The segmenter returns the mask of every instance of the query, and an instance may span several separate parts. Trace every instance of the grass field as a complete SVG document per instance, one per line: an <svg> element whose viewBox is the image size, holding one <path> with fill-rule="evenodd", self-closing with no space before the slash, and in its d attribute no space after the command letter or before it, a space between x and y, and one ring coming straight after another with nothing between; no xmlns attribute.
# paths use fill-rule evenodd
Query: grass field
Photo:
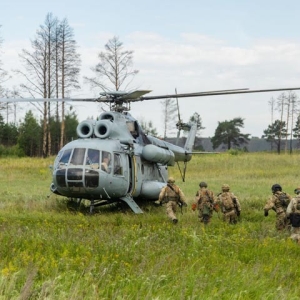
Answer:
<svg viewBox="0 0 300 300"><path fill-rule="evenodd" d="M173 226L167 218L164 207L156 207L150 203L143 204L144 215L135 215L129 210L123 213L115 208L100 208L93 216L68 208L66 199L50 194L51 173L49 169L52 159L22 158L0 158L0 299L162 299L300 299L298 261L300 246L290 240L288 231L279 233L275 230L275 213L271 211L268 217L263 216L263 207L271 193L271 186L275 183L282 184L283 190L293 195L294 188L300 185L298 169L299 154L289 155L280 155L264 153L246 153L238 155L223 154L195 156L188 166L186 182L181 182L179 174L175 167L168 170L185 194L189 204L192 202L200 181L206 181L213 192L218 193L223 183L228 183L242 205L241 221L235 225L224 224L218 215L214 214L212 221L207 227L197 221L197 213L192 211L190 205L182 212L178 212L179 223Z"/></svg>

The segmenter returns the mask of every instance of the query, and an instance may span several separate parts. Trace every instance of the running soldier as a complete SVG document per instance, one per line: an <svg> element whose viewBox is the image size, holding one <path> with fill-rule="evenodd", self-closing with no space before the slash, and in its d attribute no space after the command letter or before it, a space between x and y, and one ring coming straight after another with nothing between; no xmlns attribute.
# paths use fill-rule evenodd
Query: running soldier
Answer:
<svg viewBox="0 0 300 300"><path fill-rule="evenodd" d="M161 206L164 203L166 203L166 210L167 216L171 219L174 224L178 223L178 220L176 216L177 205L183 206L187 206L186 200L184 195L180 188L176 185L175 186L175 181L173 177L170 177L167 182L167 186L163 187L160 193L158 201Z"/></svg>
<svg viewBox="0 0 300 300"><path fill-rule="evenodd" d="M200 222L203 222L204 224L208 224L212 217L214 208L216 211L215 204L217 199L215 197L213 192L207 189L208 186L206 182L200 182L199 186L200 188L197 192L195 197L195 201L193 205L192 204L192 209L194 210L198 209L198 215Z"/></svg>
<svg viewBox="0 0 300 300"><path fill-rule="evenodd" d="M268 215L268 211L271 209L275 210L276 214L276 229L279 230L283 230L287 227L288 223L286 212L287 207L289 204L292 198L289 194L282 192L282 187L278 184L274 184L271 188L273 194L268 200L264 208L264 216L267 217Z"/></svg>
<svg viewBox="0 0 300 300"><path fill-rule="evenodd" d="M296 195L290 202L287 208L286 213L288 219L290 220L292 228L291 231L292 232L291 237L293 240L300 244L300 187L297 187L294 191Z"/></svg>
<svg viewBox="0 0 300 300"><path fill-rule="evenodd" d="M228 223L231 224L236 224L241 212L241 206L238 199L237 198L233 193L229 191L230 189L229 185L227 184L223 184L222 187L222 191L223 192L218 195L218 200L217 200L221 207L221 210L223 214L223 220Z"/></svg>

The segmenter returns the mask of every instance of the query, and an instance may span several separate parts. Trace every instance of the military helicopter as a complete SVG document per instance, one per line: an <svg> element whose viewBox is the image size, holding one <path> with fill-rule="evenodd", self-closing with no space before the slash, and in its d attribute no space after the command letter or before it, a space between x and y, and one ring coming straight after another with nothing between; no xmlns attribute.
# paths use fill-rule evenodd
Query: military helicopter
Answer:
<svg viewBox="0 0 300 300"><path fill-rule="evenodd" d="M110 111L101 113L98 120L86 120L78 124L77 131L78 139L68 143L59 151L52 168L52 182L49 189L55 194L75 200L79 205L82 199L90 201L89 210L93 212L94 207L120 202L127 203L134 213L144 213L135 201L139 199L150 201L154 201L158 199L161 188L165 186L168 178L168 167L177 164L184 182L187 163L191 160L193 152L193 146L196 134L196 124L183 123L180 118L177 124L178 130L190 130L185 145L181 147L145 134L137 120L129 113L131 102L144 101L160 99L208 96L293 90L299 90L300 88L281 88L260 90L238 89L179 94L152 96L143 96L151 90L138 90L130 92L124 92L118 91L101 93L99 98L69 99L7 99L1 98L0 102L66 101L103 102L110 104ZM184 168L182 173L178 162L183 162Z"/></svg>

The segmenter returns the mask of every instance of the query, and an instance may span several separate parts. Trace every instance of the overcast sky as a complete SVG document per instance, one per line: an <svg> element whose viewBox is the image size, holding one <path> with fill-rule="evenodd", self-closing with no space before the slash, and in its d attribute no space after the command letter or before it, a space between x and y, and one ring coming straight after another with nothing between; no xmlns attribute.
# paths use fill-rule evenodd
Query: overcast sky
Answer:
<svg viewBox="0 0 300 300"><path fill-rule="evenodd" d="M300 1L256 0L249 1L217 0L206 1L198 0L144 0L78 1L50 0L28 1L2 0L0 14L0 36L3 40L1 58L5 70L10 71L21 67L18 55L22 49L31 50L30 40L34 39L38 28L44 23L46 15L51 12L61 20L65 17L73 29L82 61L81 76L94 76L90 69L98 63L97 56L109 39L116 35L122 41L126 50L134 50L134 68L140 71L129 87L131 89L149 89L153 91L150 95L173 94L176 88L179 94L214 90L244 88L257 89L300 87L300 17ZM245 118L243 132L260 137L271 122L271 114L268 102L271 98L278 98L281 93L271 93L225 96L218 96L184 99L178 100L183 121L187 121L194 112L200 113L205 129L201 132L204 137L213 136L218 123L238 117ZM151 120L158 131L162 133L162 107L159 100L132 104L131 114L138 119ZM92 116L96 118L100 112L95 104L88 104L84 107L80 106L77 111L80 121ZM72 97L94 97L101 91L91 90L82 82L82 90L73 92ZM18 80L15 76L7 83L8 86L19 85Z"/></svg>

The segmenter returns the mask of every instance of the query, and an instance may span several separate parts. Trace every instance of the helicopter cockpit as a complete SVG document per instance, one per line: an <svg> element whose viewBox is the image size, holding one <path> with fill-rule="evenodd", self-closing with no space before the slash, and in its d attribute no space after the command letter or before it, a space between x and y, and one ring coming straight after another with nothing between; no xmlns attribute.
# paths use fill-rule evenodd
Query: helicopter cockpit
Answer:
<svg viewBox="0 0 300 300"><path fill-rule="evenodd" d="M118 177L120 178L124 177L123 171L125 162L120 153L113 153L93 148L74 147L74 148L61 149L54 163L54 185L56 186L56 190L61 194L67 190L75 193L79 196L86 193L89 190L100 188L107 185L107 180L113 176L114 178Z"/></svg>

